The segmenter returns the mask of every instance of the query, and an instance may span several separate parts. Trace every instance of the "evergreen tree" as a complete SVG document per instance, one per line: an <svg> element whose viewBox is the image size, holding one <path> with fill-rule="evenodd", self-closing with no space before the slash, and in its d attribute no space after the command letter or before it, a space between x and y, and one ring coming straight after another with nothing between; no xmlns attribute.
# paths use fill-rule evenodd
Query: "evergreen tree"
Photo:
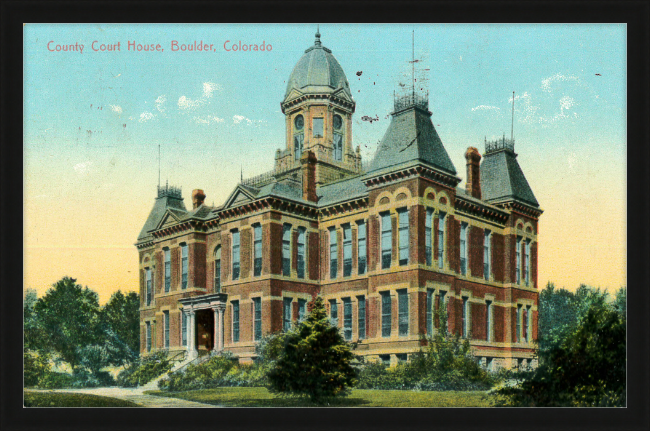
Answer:
<svg viewBox="0 0 650 431"><path fill-rule="evenodd" d="M351 350L351 346L343 339L338 329L330 324L322 298L318 297L308 305L309 315L292 330L287 333L284 339L284 348L269 375L270 389L275 392L309 396L313 402L320 403L328 397L343 396L348 395L348 388L356 384L356 374L350 362L356 357Z"/></svg>

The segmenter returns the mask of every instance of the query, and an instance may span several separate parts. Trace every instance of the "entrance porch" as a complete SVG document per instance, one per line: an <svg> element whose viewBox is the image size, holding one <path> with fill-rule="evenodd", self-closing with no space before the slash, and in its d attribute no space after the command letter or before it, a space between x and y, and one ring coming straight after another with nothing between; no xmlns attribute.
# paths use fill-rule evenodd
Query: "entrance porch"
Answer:
<svg viewBox="0 0 650 431"><path fill-rule="evenodd" d="M179 300L182 306L182 311L186 324L183 339L186 340L187 359L196 359L199 355L199 351L207 353L213 352L217 353L222 351L224 346L224 316L226 307L227 295L222 293L213 294L190 297Z"/></svg>

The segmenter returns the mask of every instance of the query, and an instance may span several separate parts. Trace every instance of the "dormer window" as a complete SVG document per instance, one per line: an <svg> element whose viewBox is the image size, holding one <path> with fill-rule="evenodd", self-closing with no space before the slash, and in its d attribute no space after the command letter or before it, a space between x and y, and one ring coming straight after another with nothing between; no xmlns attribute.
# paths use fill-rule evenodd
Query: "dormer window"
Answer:
<svg viewBox="0 0 650 431"><path fill-rule="evenodd" d="M313 137L316 138L322 138L323 136L323 118L314 118L313 121Z"/></svg>

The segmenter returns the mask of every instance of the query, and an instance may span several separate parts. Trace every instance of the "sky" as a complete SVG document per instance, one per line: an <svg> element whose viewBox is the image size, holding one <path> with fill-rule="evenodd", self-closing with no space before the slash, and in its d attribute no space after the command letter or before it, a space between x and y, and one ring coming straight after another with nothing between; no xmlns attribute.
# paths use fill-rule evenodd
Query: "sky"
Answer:
<svg viewBox="0 0 650 431"><path fill-rule="evenodd" d="M24 289L35 289L39 296L65 275L98 292L102 304L117 290L138 291L138 258L134 243L154 203L158 181L181 187L186 206L191 207L191 190L204 189L207 204L221 205L241 179L272 170L276 148L285 148L285 123L280 108L290 73L304 52L313 44L317 24L293 25L78 25L28 24L23 27L24 69ZM350 25L320 24L322 45L330 48L346 73L356 105L352 129L354 146L360 145L363 161L370 161L390 121L394 92L410 82L413 45L419 85L428 92L432 120L460 177L465 178L464 151L471 145L484 152L484 140L514 133L518 160L543 210L539 227L539 288L549 281L573 291L582 283L614 292L626 284L626 28L624 24L572 25ZM196 43L212 49L191 52L172 48ZM257 51L234 50L241 45L258 47ZM365 115L380 119L371 123L360 119ZM512 124L512 92L515 96Z"/></svg>

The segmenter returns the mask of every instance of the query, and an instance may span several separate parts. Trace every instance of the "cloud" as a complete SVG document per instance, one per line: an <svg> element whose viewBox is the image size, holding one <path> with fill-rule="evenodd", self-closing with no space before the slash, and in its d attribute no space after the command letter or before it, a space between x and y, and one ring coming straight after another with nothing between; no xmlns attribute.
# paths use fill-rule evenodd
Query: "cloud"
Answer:
<svg viewBox="0 0 650 431"><path fill-rule="evenodd" d="M239 115L234 115L233 118L233 123L235 124L239 124L245 120L247 125L251 125L253 122L253 121L243 116Z"/></svg>
<svg viewBox="0 0 650 431"><path fill-rule="evenodd" d="M73 168L78 174L83 175L87 175L89 169L92 164L92 161L89 161L85 162L79 163L73 166Z"/></svg>
<svg viewBox="0 0 650 431"><path fill-rule="evenodd" d="M111 110L119 115L121 115L123 111L121 107L122 106L116 105L109 105L109 106Z"/></svg>
<svg viewBox="0 0 650 431"><path fill-rule="evenodd" d="M542 90L546 92L551 92L552 90L551 85L556 82L570 81L579 83L579 78L575 76L571 75L565 75L558 73L541 81L541 86Z"/></svg>
<svg viewBox="0 0 650 431"><path fill-rule="evenodd" d="M155 100L156 108L157 110L162 113L166 111L165 110L164 104L166 101L166 97L165 95L161 95Z"/></svg>
<svg viewBox="0 0 650 431"><path fill-rule="evenodd" d="M140 114L139 122L145 122L150 120L154 118L155 116L153 113L149 112L144 112Z"/></svg>
<svg viewBox="0 0 650 431"><path fill-rule="evenodd" d="M194 117L194 121L198 124L204 124L208 125L212 123L223 123L225 120L216 116L212 116L208 115L209 116L201 117Z"/></svg>
<svg viewBox="0 0 650 431"><path fill-rule="evenodd" d="M470 109L472 110L470 111L494 111L499 112L500 110L500 108L493 106L484 105L480 105Z"/></svg>
<svg viewBox="0 0 650 431"><path fill-rule="evenodd" d="M212 97L214 91L219 90L221 90L221 87L217 84L210 82L206 82L204 83L203 84L203 97L207 99Z"/></svg>
<svg viewBox="0 0 650 431"><path fill-rule="evenodd" d="M195 100L187 98L186 96L181 96L178 101L178 107L183 110L191 109L195 109L204 104L204 101L200 99Z"/></svg>
<svg viewBox="0 0 650 431"><path fill-rule="evenodd" d="M210 98L212 97L214 92L222 88L217 84L212 82L203 82L203 92L201 97L197 99L192 99L185 96L181 96L178 100L178 105L179 109L184 110L193 110L207 103Z"/></svg>

